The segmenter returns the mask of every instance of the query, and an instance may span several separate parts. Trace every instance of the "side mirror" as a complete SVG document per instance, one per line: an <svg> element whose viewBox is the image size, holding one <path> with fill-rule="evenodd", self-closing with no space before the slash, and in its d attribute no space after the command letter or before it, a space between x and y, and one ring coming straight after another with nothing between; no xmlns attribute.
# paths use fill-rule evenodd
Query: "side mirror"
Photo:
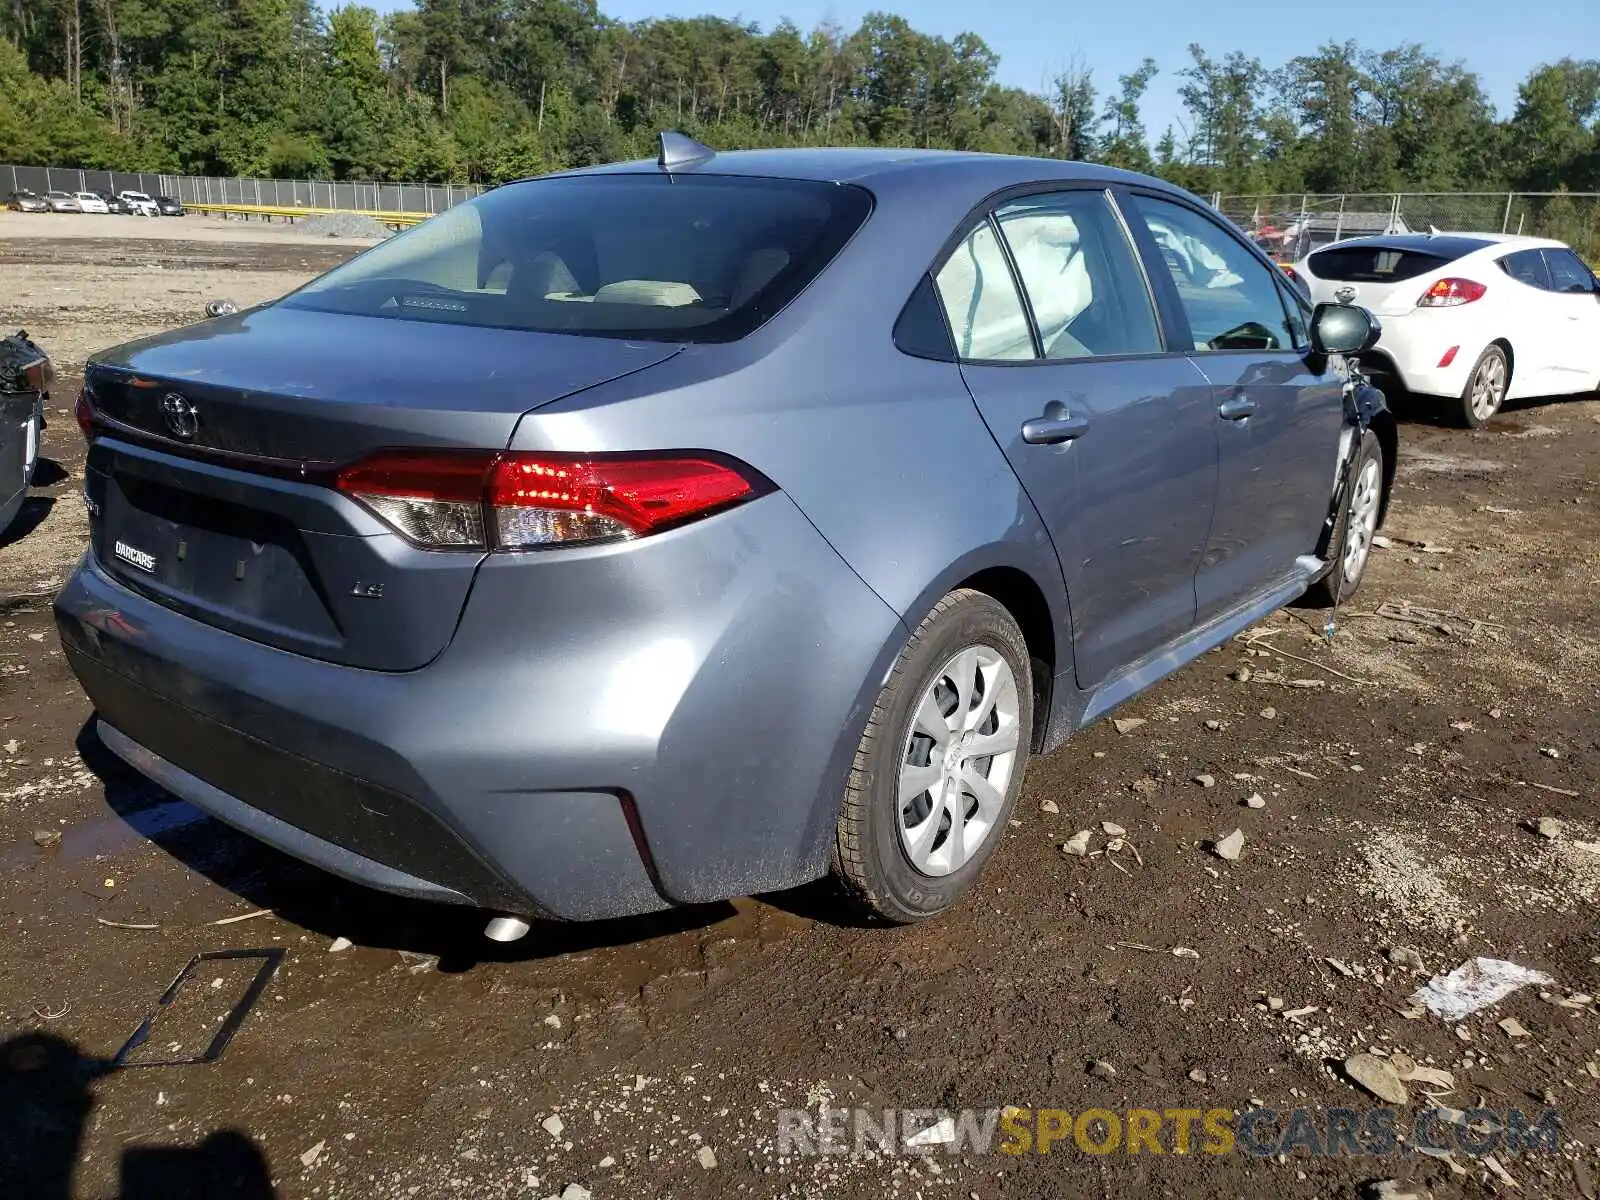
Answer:
<svg viewBox="0 0 1600 1200"><path fill-rule="evenodd" d="M1320 354L1352 354L1368 350L1378 341L1382 331L1378 320L1368 309L1350 305L1322 303L1315 307L1309 332L1312 349Z"/></svg>

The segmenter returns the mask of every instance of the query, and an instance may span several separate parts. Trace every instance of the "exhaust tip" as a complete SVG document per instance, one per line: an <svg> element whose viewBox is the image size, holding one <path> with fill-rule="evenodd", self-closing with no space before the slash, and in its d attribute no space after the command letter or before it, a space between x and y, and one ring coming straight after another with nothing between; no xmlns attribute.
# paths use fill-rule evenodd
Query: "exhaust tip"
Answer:
<svg viewBox="0 0 1600 1200"><path fill-rule="evenodd" d="M508 915L502 915L491 918L485 929L485 935L488 939L502 943L514 942L525 936L530 930L530 924L522 918Z"/></svg>

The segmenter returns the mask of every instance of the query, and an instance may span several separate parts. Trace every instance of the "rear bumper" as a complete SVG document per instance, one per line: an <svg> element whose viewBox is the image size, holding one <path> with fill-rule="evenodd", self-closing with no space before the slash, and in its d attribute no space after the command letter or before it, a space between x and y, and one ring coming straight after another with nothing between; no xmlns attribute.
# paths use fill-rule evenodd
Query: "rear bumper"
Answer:
<svg viewBox="0 0 1600 1200"><path fill-rule="evenodd" d="M256 643L181 615L121 586L87 559L59 596L56 609L64 650L106 728L107 746L175 794L269 844L345 877L394 893L568 919L613 917L794 885L824 873L847 766L882 676L905 634L895 614L852 573L781 492L706 521L631 545L564 552L560 565L497 555L482 567L452 643L432 665L409 673L382 673L327 663Z"/></svg>
<svg viewBox="0 0 1600 1200"><path fill-rule="evenodd" d="M1382 316L1383 334L1374 349L1363 356L1363 365L1376 368L1378 374L1397 380L1407 391L1425 396L1458 397L1463 393L1474 365L1490 339L1471 323L1459 320L1450 309L1436 312L1419 311L1398 316ZM1453 348L1454 353L1447 365L1440 365Z"/></svg>
<svg viewBox="0 0 1600 1200"><path fill-rule="evenodd" d="M177 796L225 822L278 849L348 879L398 895L455 904L472 904L470 897L448 885L403 872L307 832L262 809L255 808L177 766L100 719L95 728L103 744L125 762ZM73 659L74 669L94 671L86 659ZM195 723L194 733L218 732L217 727L206 728L204 721ZM447 864L439 862L440 875L453 875ZM110 682L102 677L96 684L102 688ZM351 792L365 788L358 780Z"/></svg>

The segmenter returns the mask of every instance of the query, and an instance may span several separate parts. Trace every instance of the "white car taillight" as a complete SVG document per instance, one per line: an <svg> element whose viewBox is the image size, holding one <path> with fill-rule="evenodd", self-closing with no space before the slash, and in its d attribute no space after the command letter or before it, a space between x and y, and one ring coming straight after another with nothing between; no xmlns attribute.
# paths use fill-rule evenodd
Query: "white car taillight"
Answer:
<svg viewBox="0 0 1600 1200"><path fill-rule="evenodd" d="M641 537L718 512L771 489L753 470L719 456L695 452L640 455L576 455L511 452L384 450L339 471L335 485L416 545L430 549L528 550Z"/></svg>
<svg viewBox="0 0 1600 1200"><path fill-rule="evenodd" d="M1436 281L1418 300L1417 306L1422 308L1439 307L1453 307L1473 302L1481 298L1487 290L1484 284L1468 279L1451 277Z"/></svg>

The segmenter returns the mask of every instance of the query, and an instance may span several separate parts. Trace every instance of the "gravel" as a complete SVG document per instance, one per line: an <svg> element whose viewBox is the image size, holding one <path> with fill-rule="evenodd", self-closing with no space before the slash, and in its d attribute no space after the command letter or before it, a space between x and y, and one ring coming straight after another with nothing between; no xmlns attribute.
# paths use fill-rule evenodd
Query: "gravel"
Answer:
<svg viewBox="0 0 1600 1200"><path fill-rule="evenodd" d="M296 223L298 232L320 237L383 240L394 232L373 217L355 213L335 213L315 216Z"/></svg>
<svg viewBox="0 0 1600 1200"><path fill-rule="evenodd" d="M1361 890L1378 901L1404 924L1413 928L1442 931L1455 930L1457 922L1473 916L1473 909L1447 885L1439 869L1449 870L1456 865L1454 860L1440 857L1435 848L1424 845L1392 830L1379 830L1358 847L1364 870L1357 882Z"/></svg>

